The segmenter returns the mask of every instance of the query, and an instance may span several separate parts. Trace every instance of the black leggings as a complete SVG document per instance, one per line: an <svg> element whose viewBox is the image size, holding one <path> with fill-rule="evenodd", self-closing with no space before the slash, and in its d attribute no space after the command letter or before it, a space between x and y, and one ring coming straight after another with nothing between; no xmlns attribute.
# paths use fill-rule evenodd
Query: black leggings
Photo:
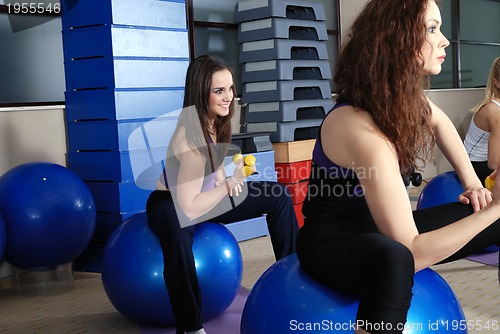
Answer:
<svg viewBox="0 0 500 334"><path fill-rule="evenodd" d="M414 261L411 252L402 244L378 233L356 233L332 234L318 233L322 228L321 224L308 223L306 219L304 227L300 229L297 242L297 254L301 264L307 272L320 281L334 288L357 296L360 301L356 320L367 325L362 327L372 333L401 333L405 323L412 296L414 269ZM414 218L420 233L438 229L473 213L471 206L458 203L450 203L413 212ZM500 242L500 219L479 234L461 249L441 263L457 260ZM377 330L372 330L382 323L389 324Z"/></svg>
<svg viewBox="0 0 500 334"><path fill-rule="evenodd" d="M178 334L202 328L201 315L201 294L192 250L193 236L195 225L181 228L170 192L166 191L154 191L149 197L146 209L150 228L159 236L164 260L164 270L163 275L168 291ZM260 181L262 182L248 182L243 188L243 194L233 198L237 205L229 211L214 218L206 219L212 222L231 223L257 217L266 214L267 225L276 259L282 258L295 252L295 243L298 225L290 195L286 187L280 183ZM228 205L230 199L226 198L219 206ZM211 212L222 212L217 206ZM205 221L202 217L199 221ZM208 213L206 217L212 216Z"/></svg>
<svg viewBox="0 0 500 334"><path fill-rule="evenodd" d="M476 173L476 174L484 186L485 186L485 180L487 176L491 174L494 171L488 167L488 163L489 162L486 161L482 162L472 162L472 165Z"/></svg>

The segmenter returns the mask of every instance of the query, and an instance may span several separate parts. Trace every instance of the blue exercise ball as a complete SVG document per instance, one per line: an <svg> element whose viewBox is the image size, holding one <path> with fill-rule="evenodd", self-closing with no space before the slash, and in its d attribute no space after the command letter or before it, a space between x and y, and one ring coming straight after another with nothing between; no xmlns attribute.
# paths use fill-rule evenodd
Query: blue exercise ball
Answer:
<svg viewBox="0 0 500 334"><path fill-rule="evenodd" d="M6 246L6 232L4 222L2 217L0 213L0 262L4 261L3 260L4 255Z"/></svg>
<svg viewBox="0 0 500 334"><path fill-rule="evenodd" d="M353 333L356 322L356 315L359 302L357 298L334 290L321 283L310 276L302 269L296 255L294 254L280 260L274 264L257 280L248 297L244 307L241 322L241 334L270 333L294 333L302 331L328 333ZM414 278L413 296L407 319L405 334L448 332L452 323L463 323L465 318L460 303L452 290L448 285L437 273L430 269L424 269L416 274ZM467 333L466 329L455 333Z"/></svg>
<svg viewBox="0 0 500 334"><path fill-rule="evenodd" d="M60 165L42 162L33 162L20 165L11 169L0 177L0 212L4 220L6 232L6 243L5 260L17 267L30 270L53 268L58 265L69 263L75 260L87 247L93 235L96 222L96 209L93 197L87 185L72 171Z"/></svg>
<svg viewBox="0 0 500 334"><path fill-rule="evenodd" d="M431 179L426 186L422 189L417 202L417 209L422 209L452 202L458 202L458 196L463 193L464 190L457 175L454 171L450 171L438 175Z"/></svg>
<svg viewBox="0 0 500 334"><path fill-rule="evenodd" d="M113 305L121 314L133 321L142 325L155 326L171 326L175 324L167 290L163 276L163 256L159 240L149 227L147 223L147 216L145 212L136 214L126 220L114 231L107 244L103 256L101 277L106 294ZM193 251L197 273L202 293L202 320L206 321L223 313L233 302L241 285L243 266L240 248L232 233L223 225L216 223L201 223L196 226L193 239Z"/></svg>

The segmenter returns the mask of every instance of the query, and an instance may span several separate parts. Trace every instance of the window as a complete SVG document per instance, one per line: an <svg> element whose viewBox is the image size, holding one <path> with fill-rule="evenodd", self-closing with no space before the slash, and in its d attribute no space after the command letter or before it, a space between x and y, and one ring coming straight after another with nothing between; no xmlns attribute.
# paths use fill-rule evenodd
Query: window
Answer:
<svg viewBox="0 0 500 334"><path fill-rule="evenodd" d="M0 83L0 106L37 105L63 103L65 87L60 13L9 14L8 3L20 3L20 1L0 0L0 72L2 76ZM484 86L493 59L500 55L500 0L442 0L443 31L451 43L447 50L448 56L440 75L432 77L432 88L462 88ZM237 41L237 32L238 26L234 21L234 12L236 4L242 0L186 0L191 49L191 57L206 53L215 55L223 59L236 70L235 82L239 83L241 68L239 61L239 45ZM330 64L333 72L339 51L340 35L339 29L340 7L340 0L311 0L323 4L325 13L328 37L327 45ZM60 4L59 0L47 0L39 2L46 4ZM237 91L241 91L241 84L237 84ZM330 87L335 91L333 80Z"/></svg>
<svg viewBox="0 0 500 334"><path fill-rule="evenodd" d="M500 0L441 0L441 10L443 21L443 32L450 41L450 45L447 49L448 56L440 75L434 76L432 80L432 88L468 88L485 86L490 68L494 58L500 56Z"/></svg>
<svg viewBox="0 0 500 334"><path fill-rule="evenodd" d="M14 8L6 5L10 3L19 5L18 1L0 1L0 71L2 78L0 82L0 106L58 104L64 104L65 81L64 76L61 25L61 19L58 13L30 14L13 14ZM59 3L59 1L44 1L40 3Z"/></svg>

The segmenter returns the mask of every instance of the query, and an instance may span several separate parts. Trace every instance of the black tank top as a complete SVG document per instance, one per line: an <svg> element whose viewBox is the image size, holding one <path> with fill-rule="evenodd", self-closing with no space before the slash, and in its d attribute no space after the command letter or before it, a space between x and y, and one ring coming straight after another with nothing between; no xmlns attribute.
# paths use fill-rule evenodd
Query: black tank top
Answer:
<svg viewBox="0 0 500 334"><path fill-rule="evenodd" d="M339 166L334 163L328 158L324 152L320 136L321 132L321 126L313 149L312 160L312 168L309 180L308 191L303 205L302 212L305 218L304 225L315 224L328 224L328 230L336 233L349 232L373 232L377 231L364 196L363 189L356 174L350 169ZM341 106L350 105L349 103L342 103L338 102L330 112Z"/></svg>

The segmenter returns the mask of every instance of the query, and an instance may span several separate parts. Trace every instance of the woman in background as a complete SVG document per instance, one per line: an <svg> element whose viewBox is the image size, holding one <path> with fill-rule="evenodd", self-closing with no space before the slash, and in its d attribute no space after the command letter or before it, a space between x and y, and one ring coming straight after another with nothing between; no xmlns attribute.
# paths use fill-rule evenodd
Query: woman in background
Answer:
<svg viewBox="0 0 500 334"><path fill-rule="evenodd" d="M492 173L500 162L500 56L493 61L490 71L485 91L484 99L471 109L474 113L464 140L464 144L475 171L484 186L485 178Z"/></svg>

